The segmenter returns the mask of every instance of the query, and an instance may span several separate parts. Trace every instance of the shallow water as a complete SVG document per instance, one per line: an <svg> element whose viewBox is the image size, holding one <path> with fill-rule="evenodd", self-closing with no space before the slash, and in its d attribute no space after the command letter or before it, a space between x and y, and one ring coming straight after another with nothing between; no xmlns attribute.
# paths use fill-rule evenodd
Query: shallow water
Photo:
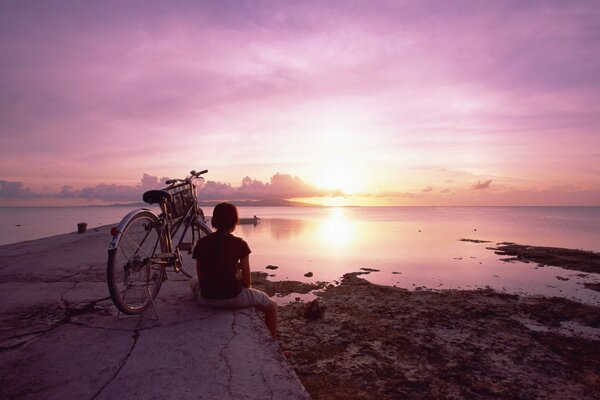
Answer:
<svg viewBox="0 0 600 400"><path fill-rule="evenodd" d="M600 304L598 293L583 287L582 282L600 282L600 274L586 274L554 267L539 267L535 264L501 262L503 257L486 248L503 241L512 241L524 244L600 250L600 209L522 208L405 208L397 209L334 208L315 210L314 214L307 213L296 219L286 219L276 210L270 215L265 208L262 215L268 215L257 225L242 225L234 232L248 241L253 251L251 262L255 270L262 270L269 264L279 266L277 270L267 272L276 276L272 279L287 279L307 281L334 281L347 272L368 268L380 270L365 276L371 282L413 289L419 288L442 289L456 288L471 289L490 287L501 291L567 297ZM488 240L492 243L460 242L461 238ZM304 276L308 271L314 274L309 279Z"/></svg>
<svg viewBox="0 0 600 400"><path fill-rule="evenodd" d="M414 289L422 287L433 289L461 288L466 289L488 287L509 292L564 296L600 304L598 293L584 288L582 282L600 282L600 274L588 274L583 278L579 272L552 267L538 267L534 264L502 262L501 257L486 248L498 242L509 241L523 244L572 248L600 251L600 207L363 207L341 208L299 207L239 207L241 218L257 215L262 221L257 225L240 225L234 233L248 241L252 250L251 263L253 270L270 272L277 279L290 279L308 282L337 280L345 273L367 268L381 270L364 276L372 282ZM101 225L117 223L131 208L123 207L39 207L35 208L0 208L0 245L76 231L77 222L87 222L89 229ZM462 242L461 238L488 240L492 243ZM268 265L275 265L279 268L273 271L264 268ZM309 279L303 275L308 271L314 274Z"/></svg>

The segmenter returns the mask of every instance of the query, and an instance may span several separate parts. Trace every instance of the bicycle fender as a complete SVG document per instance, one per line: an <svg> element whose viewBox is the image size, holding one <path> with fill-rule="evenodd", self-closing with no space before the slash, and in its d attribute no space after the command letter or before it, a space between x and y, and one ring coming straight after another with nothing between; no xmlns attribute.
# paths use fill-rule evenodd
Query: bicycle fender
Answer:
<svg viewBox="0 0 600 400"><path fill-rule="evenodd" d="M108 251L112 251L116 250L120 241L122 234L121 234L127 225L136 215L140 213L147 212L152 214L156 216L156 215L152 210L145 208L142 208L133 210L127 214L122 219L117 227L117 235L113 236L109 244Z"/></svg>

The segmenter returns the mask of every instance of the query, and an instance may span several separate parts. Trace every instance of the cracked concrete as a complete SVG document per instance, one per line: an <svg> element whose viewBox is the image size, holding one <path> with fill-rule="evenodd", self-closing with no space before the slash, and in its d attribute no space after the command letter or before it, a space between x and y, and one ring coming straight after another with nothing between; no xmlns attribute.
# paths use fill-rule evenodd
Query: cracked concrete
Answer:
<svg viewBox="0 0 600 400"><path fill-rule="evenodd" d="M193 300L184 276L170 273L156 301L159 320L136 317L120 319L108 295L105 279L106 250L109 238L108 227L90 230L85 234L70 234L0 247L0 399L154 399L308 399L309 396L269 335L262 321L253 310L223 311L201 308Z"/></svg>

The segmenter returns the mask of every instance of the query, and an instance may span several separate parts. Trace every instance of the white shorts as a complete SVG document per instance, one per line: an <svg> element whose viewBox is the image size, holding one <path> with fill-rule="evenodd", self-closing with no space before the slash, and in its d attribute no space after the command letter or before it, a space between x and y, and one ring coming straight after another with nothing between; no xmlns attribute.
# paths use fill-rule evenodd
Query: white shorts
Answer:
<svg viewBox="0 0 600 400"><path fill-rule="evenodd" d="M242 288L242 291L236 297L225 299L202 298L198 279L195 277L190 280L190 284L197 303L203 306L226 309L241 309L251 307L266 308L272 301L267 294L259 290L252 288Z"/></svg>

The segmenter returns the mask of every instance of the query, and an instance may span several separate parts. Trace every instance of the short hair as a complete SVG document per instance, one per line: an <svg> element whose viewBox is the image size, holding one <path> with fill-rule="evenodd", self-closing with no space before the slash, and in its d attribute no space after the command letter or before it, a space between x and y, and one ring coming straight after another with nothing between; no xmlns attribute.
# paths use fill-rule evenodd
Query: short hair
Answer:
<svg viewBox="0 0 600 400"><path fill-rule="evenodd" d="M239 220L237 208L233 204L224 202L219 204L215 206L211 220L212 226L218 230L225 231L229 231L233 229L237 224Z"/></svg>

